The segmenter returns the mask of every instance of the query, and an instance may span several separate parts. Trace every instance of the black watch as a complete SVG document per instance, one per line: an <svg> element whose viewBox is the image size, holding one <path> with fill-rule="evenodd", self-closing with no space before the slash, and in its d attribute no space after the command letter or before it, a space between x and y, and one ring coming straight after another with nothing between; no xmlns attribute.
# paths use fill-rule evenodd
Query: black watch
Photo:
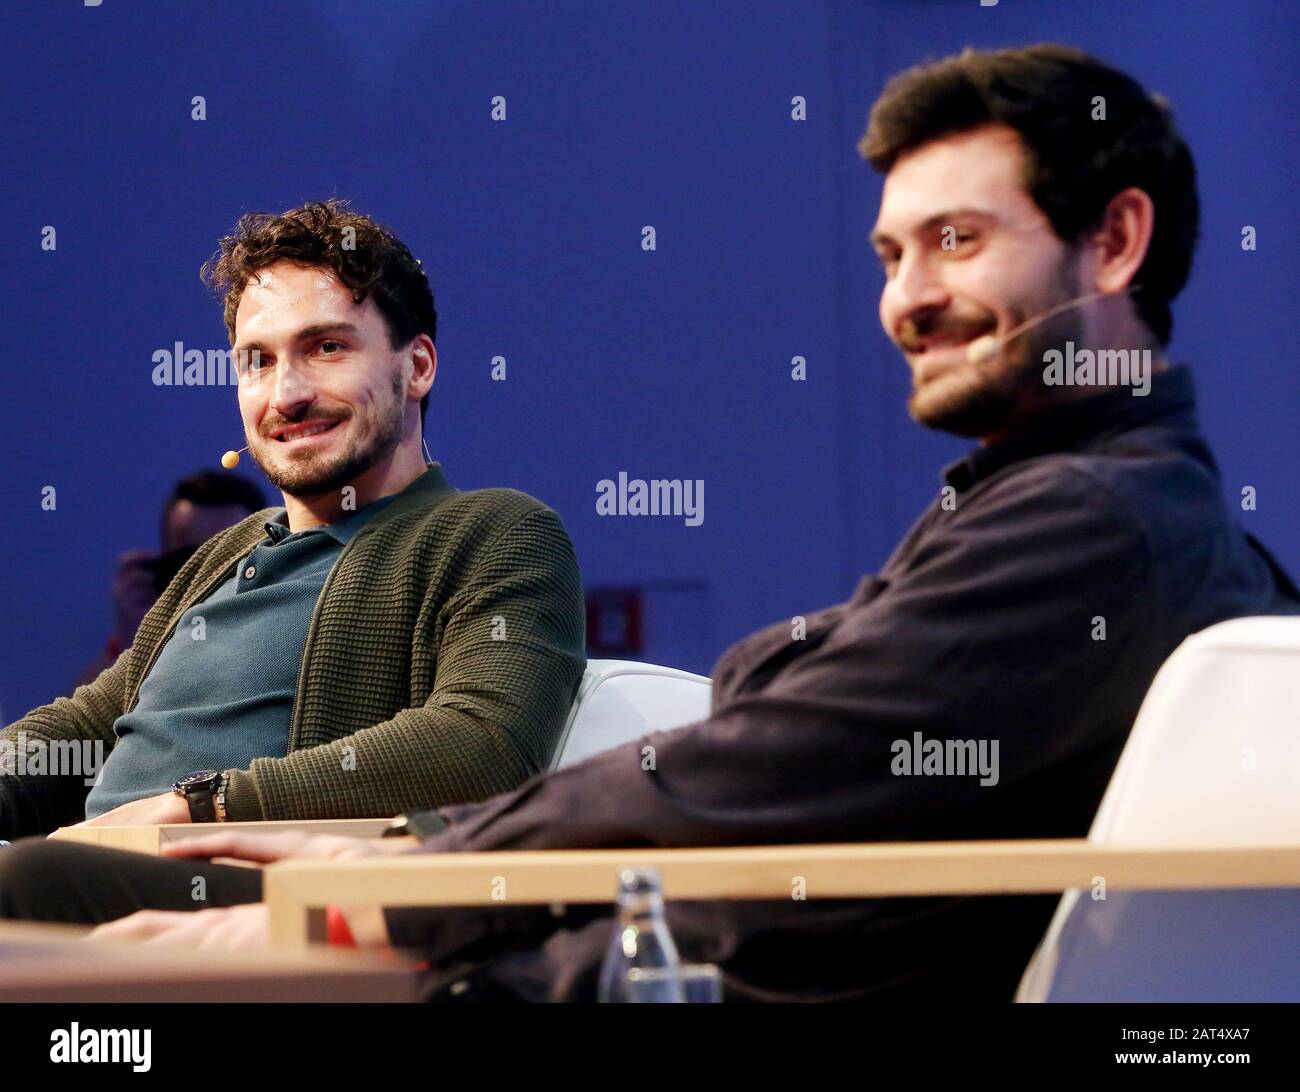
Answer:
<svg viewBox="0 0 1300 1092"><path fill-rule="evenodd" d="M450 825L438 810L422 810L401 815L394 819L384 831L381 837L393 837L412 836L423 840L445 831Z"/></svg>
<svg viewBox="0 0 1300 1092"><path fill-rule="evenodd" d="M188 804L191 821L195 823L209 823L218 821L217 794L223 784L225 776L222 772L207 770L188 774L180 778L172 786L173 793L184 798Z"/></svg>

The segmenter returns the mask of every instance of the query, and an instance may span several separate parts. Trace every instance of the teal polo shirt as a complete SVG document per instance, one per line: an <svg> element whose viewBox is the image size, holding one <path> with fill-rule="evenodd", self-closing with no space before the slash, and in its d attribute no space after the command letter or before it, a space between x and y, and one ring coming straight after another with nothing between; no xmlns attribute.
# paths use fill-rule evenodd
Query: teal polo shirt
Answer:
<svg viewBox="0 0 1300 1092"><path fill-rule="evenodd" d="M86 815L91 819L130 801L167 792L178 777L199 770L247 769L254 758L285 756L300 666L311 617L328 574L350 539L399 493L376 500L332 523L291 533L285 512L265 524L266 535L237 566L232 576L209 596L187 610L140 687L137 706L114 722L117 741L87 798Z"/></svg>

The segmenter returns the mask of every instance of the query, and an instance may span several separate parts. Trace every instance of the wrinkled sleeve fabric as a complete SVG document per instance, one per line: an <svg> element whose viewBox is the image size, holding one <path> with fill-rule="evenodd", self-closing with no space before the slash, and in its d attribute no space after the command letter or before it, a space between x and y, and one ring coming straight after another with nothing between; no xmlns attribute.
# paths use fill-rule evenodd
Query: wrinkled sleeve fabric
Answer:
<svg viewBox="0 0 1300 1092"><path fill-rule="evenodd" d="M101 759L109 753L116 741L112 728L124 707L124 667L126 658L134 653L129 649L91 682L76 688L70 697L59 697L0 730L0 839L11 840L24 836L49 833L58 827L85 820L85 800ZM59 772L68 765L67 758L75 755L74 772ZM39 767L33 760L37 751L43 752ZM88 746L94 763L83 761Z"/></svg>
<svg viewBox="0 0 1300 1092"><path fill-rule="evenodd" d="M605 847L735 845L978 837L982 828L969 820L1032 779L1076 757L1121 742L1132 714L1166 651L1162 629L1164 612L1142 523L1100 481L1030 464L936 517L907 560L865 580L817 647L792 658L757 691L741 691L701 723L622 746L478 806L449 810L452 827L423 846L429 852ZM503 945L536 939L563 922L546 912L487 910L390 909L386 916L395 944L421 950L435 963L496 937ZM900 742L918 739L997 741L997 783L976 776L920 778L896 774Z"/></svg>

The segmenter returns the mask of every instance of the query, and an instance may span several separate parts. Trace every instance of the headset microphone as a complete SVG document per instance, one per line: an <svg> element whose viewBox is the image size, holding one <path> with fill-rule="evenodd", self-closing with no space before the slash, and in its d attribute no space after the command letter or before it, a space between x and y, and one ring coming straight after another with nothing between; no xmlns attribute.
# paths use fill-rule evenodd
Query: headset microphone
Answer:
<svg viewBox="0 0 1300 1092"><path fill-rule="evenodd" d="M1004 335L988 334L976 339L967 347L966 356L968 362L977 365L989 362L1008 344L1023 333L1044 321L1059 314L1084 305L1107 294L1099 291L1086 294L1064 302L1018 325ZM1133 285L1123 294L1131 294L1140 290L1141 286Z"/></svg>
<svg viewBox="0 0 1300 1092"><path fill-rule="evenodd" d="M222 466L227 469L232 470L238 466L241 453L247 451L249 447L244 447L237 451L233 450L229 450L224 453L220 461ZM428 450L427 443L422 439L423 448L427 463L433 462Z"/></svg>

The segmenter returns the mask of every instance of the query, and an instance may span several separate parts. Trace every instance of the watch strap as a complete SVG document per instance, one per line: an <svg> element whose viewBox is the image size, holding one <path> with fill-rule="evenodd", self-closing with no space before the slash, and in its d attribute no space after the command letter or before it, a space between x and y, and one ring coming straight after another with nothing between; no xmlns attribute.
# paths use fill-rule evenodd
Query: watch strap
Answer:
<svg viewBox="0 0 1300 1092"><path fill-rule="evenodd" d="M186 792L185 797L189 808L191 823L211 823L216 821L215 793L212 785L204 788Z"/></svg>
<svg viewBox="0 0 1300 1092"><path fill-rule="evenodd" d="M229 784L229 776L223 772L218 782L213 795L215 816L215 821L223 823L227 821L226 802L226 795Z"/></svg>

